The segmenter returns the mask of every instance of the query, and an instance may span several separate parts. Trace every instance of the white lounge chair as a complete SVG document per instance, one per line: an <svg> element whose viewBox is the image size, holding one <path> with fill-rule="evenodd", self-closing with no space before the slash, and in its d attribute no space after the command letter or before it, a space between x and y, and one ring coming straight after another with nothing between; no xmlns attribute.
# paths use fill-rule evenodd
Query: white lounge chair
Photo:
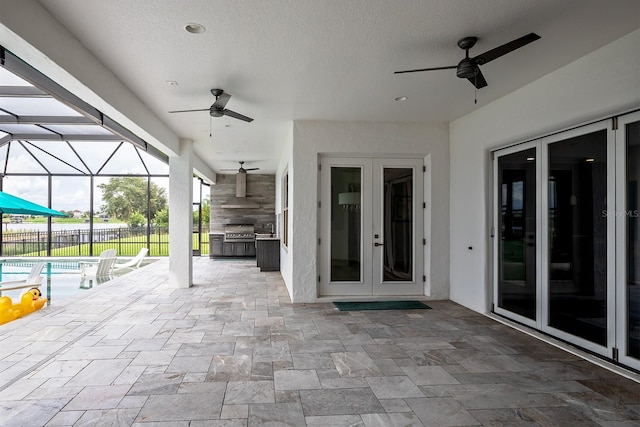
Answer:
<svg viewBox="0 0 640 427"><path fill-rule="evenodd" d="M0 282L0 292L5 291L26 288L39 287L42 282L42 278L41 273L45 264L44 262L39 262L34 264L31 270L29 275L26 279Z"/></svg>
<svg viewBox="0 0 640 427"><path fill-rule="evenodd" d="M116 249L109 249L102 251L97 262L84 261L80 262L81 274L82 277L91 276L99 277L112 275L114 266L117 258L116 255Z"/></svg>
<svg viewBox="0 0 640 427"><path fill-rule="evenodd" d="M127 268L138 268L149 251L149 248L141 248L139 252L135 257L128 261L123 263L116 263L114 266L114 270L117 270Z"/></svg>

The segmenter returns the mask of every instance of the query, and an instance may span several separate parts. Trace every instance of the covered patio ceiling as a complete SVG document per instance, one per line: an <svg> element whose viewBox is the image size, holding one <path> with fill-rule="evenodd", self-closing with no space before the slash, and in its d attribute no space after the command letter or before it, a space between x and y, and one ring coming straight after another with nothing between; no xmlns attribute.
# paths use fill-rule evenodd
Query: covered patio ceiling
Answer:
<svg viewBox="0 0 640 427"><path fill-rule="evenodd" d="M507 95L634 31L639 26L637 0L621 0L614 2L574 0L490 0L424 1L406 0L300 1L202 0L183 2L172 0L149 0L133 2L126 0L24 0L10 2L0 21L68 73L56 79L59 83L88 90L74 92L133 131L140 127L139 135L171 155L178 153L175 142L180 139L192 140L194 155L214 172L237 169L238 161L246 161L246 167L259 167L262 173L276 173L284 148L291 143L294 122L376 122L448 124ZM481 54L533 31L541 39L481 67L489 86L475 92L474 86L451 70L395 75L394 71L456 65L466 54L456 43L467 35L479 38L469 55ZM206 111L173 114L169 111L210 108L215 99L210 91L216 87L232 95L227 108L255 119L250 123L224 116L214 118ZM44 70L51 64L30 62ZM121 119L109 106L125 116ZM66 81L68 74L78 81Z"/></svg>

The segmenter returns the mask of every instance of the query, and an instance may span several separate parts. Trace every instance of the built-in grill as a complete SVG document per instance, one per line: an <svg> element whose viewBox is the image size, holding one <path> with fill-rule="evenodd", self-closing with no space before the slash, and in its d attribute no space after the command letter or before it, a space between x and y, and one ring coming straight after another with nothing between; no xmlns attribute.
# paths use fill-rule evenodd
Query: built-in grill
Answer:
<svg viewBox="0 0 640 427"><path fill-rule="evenodd" d="M224 241L229 242L255 242L255 228L253 223L248 223L248 220L236 220L224 225Z"/></svg>

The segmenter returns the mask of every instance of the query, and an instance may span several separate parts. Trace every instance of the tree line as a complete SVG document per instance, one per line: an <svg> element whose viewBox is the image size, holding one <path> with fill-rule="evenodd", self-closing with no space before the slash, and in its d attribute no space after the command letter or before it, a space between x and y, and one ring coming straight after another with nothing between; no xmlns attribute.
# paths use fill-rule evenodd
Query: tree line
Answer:
<svg viewBox="0 0 640 427"><path fill-rule="evenodd" d="M147 208L152 223L157 226L167 226L169 222L168 202L165 189L152 182L147 186L148 181L141 177L123 177L111 177L107 183L97 185L103 192L103 204L100 209L102 213L119 219L125 222L131 227L138 227L147 224ZM204 200L202 206L202 225L208 225L210 216L210 200ZM197 224L197 210L194 214L194 224ZM147 201L147 194L149 194L149 205Z"/></svg>

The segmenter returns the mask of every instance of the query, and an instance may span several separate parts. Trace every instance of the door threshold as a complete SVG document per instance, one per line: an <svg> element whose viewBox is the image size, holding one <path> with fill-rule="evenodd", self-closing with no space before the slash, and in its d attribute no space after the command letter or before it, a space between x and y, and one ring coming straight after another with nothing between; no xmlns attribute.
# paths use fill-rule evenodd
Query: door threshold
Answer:
<svg viewBox="0 0 640 427"><path fill-rule="evenodd" d="M587 361L638 383L640 383L640 373L627 369L623 366L610 362L604 359L565 342L554 338L528 326L515 322L493 313L485 313L484 315L496 321L540 340L583 359Z"/></svg>

